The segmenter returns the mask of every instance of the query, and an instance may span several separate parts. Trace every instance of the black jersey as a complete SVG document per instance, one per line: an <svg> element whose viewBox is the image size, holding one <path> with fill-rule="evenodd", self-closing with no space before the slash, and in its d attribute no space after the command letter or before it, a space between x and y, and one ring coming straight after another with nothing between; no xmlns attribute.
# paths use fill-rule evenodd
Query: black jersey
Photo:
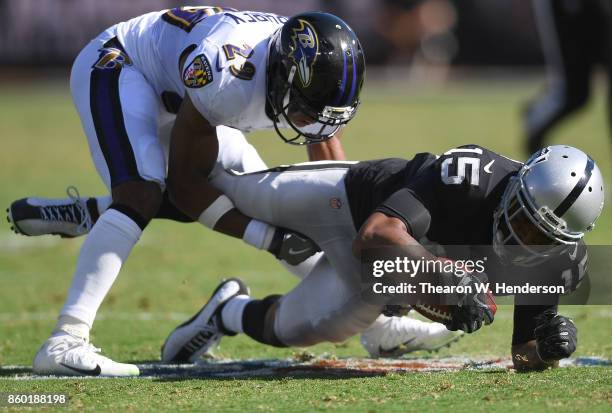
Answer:
<svg viewBox="0 0 612 413"><path fill-rule="evenodd" d="M523 165L477 145L466 145L448 151L438 157L432 154L418 154L411 160L387 159L359 163L351 166L345 181L350 206L356 228L360 228L371 213L378 211L403 220L414 239L426 238L440 244L491 245L492 235L493 213L499 204L506 185L511 176Z"/></svg>
<svg viewBox="0 0 612 413"><path fill-rule="evenodd" d="M357 230L374 211L379 206L397 191L420 176L422 172L435 163L436 156L429 153L419 153L411 160L392 158L378 160L362 161L350 166L345 179L346 190L353 221Z"/></svg>
<svg viewBox="0 0 612 413"><path fill-rule="evenodd" d="M360 162L350 167L345 180L347 195L357 231L374 211L401 219L405 224L412 237L424 244L436 244L446 246L445 256L451 259L488 256L489 279L494 282L511 279L519 283L532 277L545 278L541 273L546 272L546 279L554 282L561 277L562 284L569 290L575 289L585 272L579 270L579 264L586 258L586 248L582 242L574 253L565 253L556 259L531 268L519 268L501 263L490 247L492 243L494 213L500 204L503 193L511 177L517 173L522 164L477 145L465 145L448 151L438 157L425 153L416 155L412 160L388 159ZM571 269L571 275L561 275L566 269ZM452 245L469 247L451 249Z"/></svg>
<svg viewBox="0 0 612 413"><path fill-rule="evenodd" d="M388 159L360 162L350 167L345 180L346 190L354 223L357 231L372 213L379 212L402 220L413 237L423 243L432 243L448 246L456 245L470 246L469 254L480 255L481 247L492 245L494 212L500 204L503 193L510 179L522 167L522 163L497 154L478 145L465 145L448 151L438 157L429 153L418 154L412 160ZM577 286L583 276L586 259L586 249L582 242L577 254L566 253L547 266L571 290ZM514 344L532 340L536 316L554 304L530 306L520 305L515 306L515 319ZM543 267L521 268L503 264L494 254L489 254L488 268L493 269L488 275L491 282L512 278L518 283L537 276ZM455 258L453 253L447 253L446 257ZM462 249L462 258L466 258L465 249Z"/></svg>

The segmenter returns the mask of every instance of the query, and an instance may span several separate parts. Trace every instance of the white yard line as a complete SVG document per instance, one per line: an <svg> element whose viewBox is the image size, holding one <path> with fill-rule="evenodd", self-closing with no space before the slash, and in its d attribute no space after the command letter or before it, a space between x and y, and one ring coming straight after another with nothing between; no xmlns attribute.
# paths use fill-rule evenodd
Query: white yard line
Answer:
<svg viewBox="0 0 612 413"><path fill-rule="evenodd" d="M141 321L158 321L160 320L183 321L193 315L191 313L169 312L100 312L97 316L96 320L109 320L128 321L132 320ZM6 312L0 314L0 322L17 321L54 321L57 317L57 313L51 312ZM606 307L589 312L590 315L603 318L612 318L612 309ZM575 316L581 314L582 310L578 307L575 309L567 306L563 313L569 316ZM513 317L512 312L502 312L496 315L496 319L502 319L507 320Z"/></svg>
<svg viewBox="0 0 612 413"><path fill-rule="evenodd" d="M68 245L74 243L78 240L84 240L84 236L76 239L63 239L59 236L54 235L34 236L29 237L12 233L13 232L2 231L0 234L0 253L12 252L40 248L50 248L55 247L63 243ZM162 241L158 236L152 235L144 236L139 240L138 245L152 245L157 244Z"/></svg>

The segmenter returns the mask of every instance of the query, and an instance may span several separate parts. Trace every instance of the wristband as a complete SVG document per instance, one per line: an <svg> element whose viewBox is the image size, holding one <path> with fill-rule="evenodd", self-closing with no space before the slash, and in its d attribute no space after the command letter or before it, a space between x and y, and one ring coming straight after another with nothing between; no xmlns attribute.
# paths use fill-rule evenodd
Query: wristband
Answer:
<svg viewBox="0 0 612 413"><path fill-rule="evenodd" d="M211 205L200 214L198 221L203 225L209 228L213 229L218 221L223 216L229 211L235 207L232 201L225 195L220 195Z"/></svg>
<svg viewBox="0 0 612 413"><path fill-rule="evenodd" d="M244 242L259 249L269 249L275 234L276 227L255 219L252 219L247 226L242 238Z"/></svg>

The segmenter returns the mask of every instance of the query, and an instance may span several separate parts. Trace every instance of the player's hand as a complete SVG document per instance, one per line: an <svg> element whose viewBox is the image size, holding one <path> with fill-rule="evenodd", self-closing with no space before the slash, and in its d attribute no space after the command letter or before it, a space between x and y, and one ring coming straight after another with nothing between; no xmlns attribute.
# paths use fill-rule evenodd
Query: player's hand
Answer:
<svg viewBox="0 0 612 413"><path fill-rule="evenodd" d="M280 228L277 228L270 246L268 249L277 259L286 261L289 265L298 265L316 253L320 251L320 248L309 238L302 234L278 227Z"/></svg>
<svg viewBox="0 0 612 413"><path fill-rule="evenodd" d="M479 292L476 287L477 284L486 284L488 279L485 273L479 273L477 274L467 274L460 278L458 286L471 286L472 293L464 293L459 296L458 304L452 307L451 314L453 319L447 324L447 328L452 331L461 330L471 333L481 328L483 324L492 324L496 308L492 294Z"/></svg>
<svg viewBox="0 0 612 413"><path fill-rule="evenodd" d="M536 339L536 349L539 356L542 360L546 362L558 360L569 357L576 349L577 343L577 329L573 322L568 318L558 314L553 311L546 311L538 320L537 326L534 331Z"/></svg>

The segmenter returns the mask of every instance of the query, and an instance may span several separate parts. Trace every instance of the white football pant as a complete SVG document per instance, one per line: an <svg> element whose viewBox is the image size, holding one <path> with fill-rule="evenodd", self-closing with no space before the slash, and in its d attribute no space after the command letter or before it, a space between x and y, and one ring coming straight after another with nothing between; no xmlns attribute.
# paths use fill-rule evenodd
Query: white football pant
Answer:
<svg viewBox="0 0 612 413"><path fill-rule="evenodd" d="M247 215L266 222L300 232L312 239L323 251L326 259L319 259L316 265L298 286L282 297L276 312L274 331L279 341L291 346L307 346L326 341L336 342L344 340L366 329L381 314L382 306L369 304L362 298L361 289L360 261L352 256L352 243L356 234L345 190L344 181L349 163L322 161L277 168L267 171L239 174L226 171L215 176L211 182L233 200L238 209Z"/></svg>

